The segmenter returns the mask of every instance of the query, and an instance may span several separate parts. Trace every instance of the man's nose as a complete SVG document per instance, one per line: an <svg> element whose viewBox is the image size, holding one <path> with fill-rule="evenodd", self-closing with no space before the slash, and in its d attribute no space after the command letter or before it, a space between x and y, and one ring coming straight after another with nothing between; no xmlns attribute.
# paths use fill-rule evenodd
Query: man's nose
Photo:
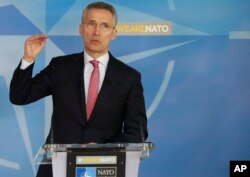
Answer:
<svg viewBox="0 0 250 177"><path fill-rule="evenodd" d="M95 35L99 35L101 30L101 29L100 25L97 24L94 29L94 33Z"/></svg>

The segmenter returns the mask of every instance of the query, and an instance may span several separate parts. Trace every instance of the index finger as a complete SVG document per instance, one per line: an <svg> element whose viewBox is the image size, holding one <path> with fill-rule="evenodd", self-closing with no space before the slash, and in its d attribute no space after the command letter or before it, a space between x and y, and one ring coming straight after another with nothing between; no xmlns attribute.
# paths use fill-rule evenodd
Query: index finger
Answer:
<svg viewBox="0 0 250 177"><path fill-rule="evenodd" d="M44 40L48 38L48 36L44 34L39 34L41 35L34 35L28 38L27 41L38 40Z"/></svg>

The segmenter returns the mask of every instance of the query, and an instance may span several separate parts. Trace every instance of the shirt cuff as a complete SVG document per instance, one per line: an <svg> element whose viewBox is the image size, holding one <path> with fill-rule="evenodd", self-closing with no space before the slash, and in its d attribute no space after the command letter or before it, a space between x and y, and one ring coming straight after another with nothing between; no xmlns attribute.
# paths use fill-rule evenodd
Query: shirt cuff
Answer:
<svg viewBox="0 0 250 177"><path fill-rule="evenodd" d="M32 64L34 63L34 61L32 62L28 62L22 58L20 68L21 70L25 70L27 68Z"/></svg>

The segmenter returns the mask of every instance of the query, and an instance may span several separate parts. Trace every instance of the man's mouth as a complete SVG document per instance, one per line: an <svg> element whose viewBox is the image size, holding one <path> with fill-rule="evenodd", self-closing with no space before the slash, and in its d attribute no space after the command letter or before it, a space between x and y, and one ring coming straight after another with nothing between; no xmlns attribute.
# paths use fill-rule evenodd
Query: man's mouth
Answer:
<svg viewBox="0 0 250 177"><path fill-rule="evenodd" d="M99 44L101 42L99 40L95 39L91 40L91 43L94 44Z"/></svg>

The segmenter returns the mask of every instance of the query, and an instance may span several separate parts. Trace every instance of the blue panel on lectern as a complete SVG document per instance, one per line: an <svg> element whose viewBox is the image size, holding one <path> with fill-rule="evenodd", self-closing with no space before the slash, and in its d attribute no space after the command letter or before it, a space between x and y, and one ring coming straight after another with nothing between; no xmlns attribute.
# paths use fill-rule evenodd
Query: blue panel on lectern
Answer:
<svg viewBox="0 0 250 177"><path fill-rule="evenodd" d="M96 167L76 167L76 177L96 177Z"/></svg>

